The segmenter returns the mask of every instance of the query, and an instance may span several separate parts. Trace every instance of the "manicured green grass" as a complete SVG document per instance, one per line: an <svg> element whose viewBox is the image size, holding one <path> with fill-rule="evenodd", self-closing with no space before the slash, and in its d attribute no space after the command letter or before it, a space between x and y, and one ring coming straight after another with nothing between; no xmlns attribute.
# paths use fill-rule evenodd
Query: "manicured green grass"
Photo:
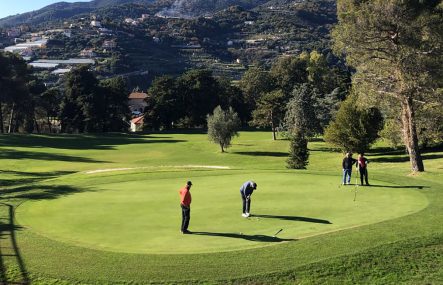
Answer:
<svg viewBox="0 0 443 285"><path fill-rule="evenodd" d="M441 263L442 249L443 155L438 150L425 154L426 173L408 177L408 162L402 152L387 152L379 146L370 156L370 183L379 186L358 188L356 199L354 186L339 187L341 155L333 152L322 142L310 143L311 155L308 170L294 171L284 169L288 142L283 140L272 141L269 132L243 132L226 154L219 153L217 145L210 144L204 134L160 134L141 136L120 135L94 136L0 136L3 201L15 205L17 220L21 227L15 230L20 253L27 270L36 284L162 283L207 283L211 284L242 283L256 284L381 283L442 283L442 272L434 266ZM177 191L188 178L194 181L191 229L201 234L183 236L178 233L180 218ZM260 188L253 196L252 212L258 215L247 220L240 216L239 186L247 179L256 179ZM9 269L8 276L21 276L16 261L5 256L3 260ZM87 171L130 167L126 170L91 173ZM228 169L211 169L202 166L222 166ZM271 236L280 228L284 229L275 239Z"/></svg>
<svg viewBox="0 0 443 285"><path fill-rule="evenodd" d="M148 173L142 176L129 173L125 176L128 182L107 182L108 177L95 178L91 175L87 178L93 186L83 193L53 200L41 200L22 204L17 210L17 218L20 223L35 232L53 239L91 248L123 252L142 253L157 253L161 254L214 252L245 249L270 245L318 234L374 223L417 212L427 206L428 201L422 193L402 188L396 189L394 185L379 181L372 181L381 187L358 187L358 194L354 193L355 186L337 186L336 177L304 174L295 175L291 172L266 172L258 171L249 173L234 171L195 171L189 170L185 172L169 172L158 175ZM194 184L191 228L196 234L184 237L179 232L180 215L177 190L183 184L186 177L191 177ZM253 196L253 217L246 219L241 217L241 202L238 187L251 176L261 185ZM280 229L285 229L276 239L271 236ZM85 174L76 177L84 180Z"/></svg>

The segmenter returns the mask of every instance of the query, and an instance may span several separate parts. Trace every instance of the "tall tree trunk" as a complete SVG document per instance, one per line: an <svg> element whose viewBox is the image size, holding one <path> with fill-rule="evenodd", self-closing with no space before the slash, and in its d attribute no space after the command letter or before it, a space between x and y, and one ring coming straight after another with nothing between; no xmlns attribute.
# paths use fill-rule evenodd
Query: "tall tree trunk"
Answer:
<svg viewBox="0 0 443 285"><path fill-rule="evenodd" d="M49 133L52 133L52 123L51 125L49 114L47 117L47 122L49 130Z"/></svg>
<svg viewBox="0 0 443 285"><path fill-rule="evenodd" d="M10 118L9 120L8 133L11 133L13 130L12 126L13 126L14 111L15 107L15 103L13 103L11 110Z"/></svg>
<svg viewBox="0 0 443 285"><path fill-rule="evenodd" d="M273 111L271 111L271 123L272 135L274 142L276 139L276 134L274 120Z"/></svg>
<svg viewBox="0 0 443 285"><path fill-rule="evenodd" d="M35 128L38 134L39 132L40 134L40 127L35 117L35 114L33 120L35 127Z"/></svg>
<svg viewBox="0 0 443 285"><path fill-rule="evenodd" d="M424 172L424 166L422 158L420 153L416 128L415 114L412 99L409 95L402 100L402 115L403 133L403 137L405 145L408 151L411 165L412 171L417 172Z"/></svg>
<svg viewBox="0 0 443 285"><path fill-rule="evenodd" d="M2 105L0 102L0 132L3 133L4 133L4 127L3 116L2 109Z"/></svg>

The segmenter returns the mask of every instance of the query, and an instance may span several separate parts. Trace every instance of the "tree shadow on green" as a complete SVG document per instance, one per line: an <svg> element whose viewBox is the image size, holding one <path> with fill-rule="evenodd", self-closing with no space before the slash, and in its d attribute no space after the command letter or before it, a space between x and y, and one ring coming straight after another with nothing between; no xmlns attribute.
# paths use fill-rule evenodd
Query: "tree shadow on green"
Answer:
<svg viewBox="0 0 443 285"><path fill-rule="evenodd" d="M399 156L386 156L374 158L370 159L371 162L389 163L406 162L410 161L410 158L403 153L403 155ZM425 160L430 160L443 158L443 154L422 154L422 159Z"/></svg>
<svg viewBox="0 0 443 285"><path fill-rule="evenodd" d="M1 284L20 284L25 285L30 284L28 273L24 262L20 252L16 237L16 231L21 229L21 227L14 225L14 206L4 203L0 203L1 210L0 235L0 280ZM8 269L5 262L7 258L9 266L11 264L18 266L18 274L8 274Z"/></svg>
<svg viewBox="0 0 443 285"><path fill-rule="evenodd" d="M421 189L419 190L425 189L432 188L428 186L416 185L403 186L397 185L383 185L371 184L363 187L375 187L384 188L401 189Z"/></svg>
<svg viewBox="0 0 443 285"><path fill-rule="evenodd" d="M75 172L69 171L65 171L43 172L35 172L37 173L29 172L25 172L6 170L0 170L0 175L1 173L3 178L6 175L10 175L13 177L10 179L0 179L0 187L6 187L17 186L36 183L49 179L56 178L65 175L69 175ZM15 178L15 176L23 177L25 178Z"/></svg>
<svg viewBox="0 0 443 285"><path fill-rule="evenodd" d="M196 235L200 235L216 237L222 237L231 238L242 239L250 241L261 242L273 242L275 243L289 241L294 241L297 239L284 239L272 236L264 235L252 235L232 233L228 233L208 232L193 232L192 234Z"/></svg>
<svg viewBox="0 0 443 285"><path fill-rule="evenodd" d="M80 150L85 149L108 150L115 149L115 146L123 145L136 144L163 143L172 143L185 142L185 140L170 139L167 137L159 137L146 135L110 134L92 134L70 135L66 134L48 135L16 135L0 136L0 146L7 147L18 147L41 148L68 149Z"/></svg>
<svg viewBox="0 0 443 285"><path fill-rule="evenodd" d="M290 216L272 215L254 214L255 215L251 215L251 217L266 218L273 219L277 219L291 221L297 221L314 223L327 224L332 224L330 221L326 220L313 218L296 216Z"/></svg>
<svg viewBox="0 0 443 285"><path fill-rule="evenodd" d="M258 151L250 151L248 152L233 152L233 154L245 155L252 156L261 156L278 157L288 157L289 155L289 153L283 152L276 152Z"/></svg>
<svg viewBox="0 0 443 285"><path fill-rule="evenodd" d="M88 191L93 191L90 189L86 190L66 185L27 185L3 190L2 189L0 199L7 200L11 199L32 200L49 200L77 193L80 193Z"/></svg>
<svg viewBox="0 0 443 285"><path fill-rule="evenodd" d="M82 157L78 156L74 156L59 154L55 154L43 152L21 151L6 149L2 149L0 152L0 159L12 159L16 160L27 159L39 160L52 161L62 161L73 162L96 163L104 163L107 161L103 161Z"/></svg>

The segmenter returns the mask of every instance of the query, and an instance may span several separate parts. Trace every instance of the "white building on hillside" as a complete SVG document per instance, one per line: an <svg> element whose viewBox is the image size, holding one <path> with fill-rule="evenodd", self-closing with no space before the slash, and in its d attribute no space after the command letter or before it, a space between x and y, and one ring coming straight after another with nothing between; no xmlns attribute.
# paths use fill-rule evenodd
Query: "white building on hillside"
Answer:
<svg viewBox="0 0 443 285"><path fill-rule="evenodd" d="M26 50L31 49L41 49L46 48L47 41L49 41L47 39L43 39L43 40L34 41L32 42L20 43L16 45L12 46L9 46L4 49L6 52L19 53Z"/></svg>
<svg viewBox="0 0 443 285"><path fill-rule="evenodd" d="M91 21L90 25L92 26L90 27L94 27L98 28L102 27L101 22L96 20L92 20L94 21Z"/></svg>
<svg viewBox="0 0 443 285"><path fill-rule="evenodd" d="M140 116L140 117L135 118L131 120L131 124L130 129L131 132L138 132L143 131L144 120L144 116Z"/></svg>

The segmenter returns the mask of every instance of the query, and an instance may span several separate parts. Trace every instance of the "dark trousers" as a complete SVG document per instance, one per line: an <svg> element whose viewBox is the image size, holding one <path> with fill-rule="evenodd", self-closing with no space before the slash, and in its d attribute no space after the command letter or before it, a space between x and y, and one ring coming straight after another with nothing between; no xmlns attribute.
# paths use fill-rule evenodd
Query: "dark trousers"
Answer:
<svg viewBox="0 0 443 285"><path fill-rule="evenodd" d="M242 203L243 213L248 213L250 212L250 208L251 200L250 196L248 197L247 197L242 193L240 193L242 198Z"/></svg>
<svg viewBox="0 0 443 285"><path fill-rule="evenodd" d="M359 169L360 175L361 186L362 184L363 186L363 181L365 180L366 185L369 185L368 180L368 173L367 168L361 168Z"/></svg>
<svg viewBox="0 0 443 285"><path fill-rule="evenodd" d="M183 232L188 230L188 228L190 220L190 207L187 207L181 204L182 214L182 218L181 231Z"/></svg>

